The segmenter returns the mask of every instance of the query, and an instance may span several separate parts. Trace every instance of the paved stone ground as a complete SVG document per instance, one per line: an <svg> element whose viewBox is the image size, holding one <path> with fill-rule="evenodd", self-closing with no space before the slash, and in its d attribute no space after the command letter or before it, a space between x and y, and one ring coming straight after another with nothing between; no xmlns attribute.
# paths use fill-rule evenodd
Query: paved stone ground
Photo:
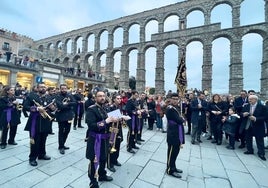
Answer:
<svg viewBox="0 0 268 188"><path fill-rule="evenodd" d="M143 137L146 141L134 155L126 152L126 138L123 142L119 160L123 165L120 167L116 167L116 173L107 172L115 179L112 182L102 183L100 187L105 188L158 188L171 188L175 187L186 188L213 188L217 187L224 188L255 188L259 187L264 188L268 188L268 161L262 161L256 155L244 155L241 149L231 150L225 149L226 141L222 146L213 145L204 138L202 145L190 145L190 136L186 136L186 143L180 153L176 163L177 167L183 170L182 179L177 179L165 174L167 146L166 143L166 134L155 131L148 131L145 125ZM22 123L19 127L16 139L19 145L15 146L8 145L6 149L0 151L0 188L27 188L31 187L38 188L81 188L88 187L89 181L87 174L88 161L85 157L85 144L84 140L86 129L71 130L66 145L70 147L70 150L66 150L66 154L62 155L58 152L57 135L57 123L53 123L53 128L56 135L49 135L47 142L47 154L53 158L49 161L38 161L38 167L33 167L28 164L29 146L29 142L28 133L23 130L25 123L27 119L22 118ZM124 129L124 136L128 131Z"/></svg>

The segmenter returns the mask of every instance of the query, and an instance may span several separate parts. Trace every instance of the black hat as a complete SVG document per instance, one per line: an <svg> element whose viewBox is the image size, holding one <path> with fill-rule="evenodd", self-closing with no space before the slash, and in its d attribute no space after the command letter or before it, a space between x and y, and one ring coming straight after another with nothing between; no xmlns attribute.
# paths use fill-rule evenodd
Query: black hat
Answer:
<svg viewBox="0 0 268 188"><path fill-rule="evenodd" d="M177 93L173 93L172 92L171 97L178 97L178 94Z"/></svg>

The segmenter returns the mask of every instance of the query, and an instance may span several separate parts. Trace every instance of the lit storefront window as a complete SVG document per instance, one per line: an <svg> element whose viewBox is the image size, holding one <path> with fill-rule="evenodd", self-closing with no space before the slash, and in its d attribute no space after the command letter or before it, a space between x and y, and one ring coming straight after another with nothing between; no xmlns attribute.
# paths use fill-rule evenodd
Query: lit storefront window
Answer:
<svg viewBox="0 0 268 188"><path fill-rule="evenodd" d="M6 70L0 70L0 82L4 85L8 85L9 81L9 79L10 71Z"/></svg>
<svg viewBox="0 0 268 188"><path fill-rule="evenodd" d="M21 85L23 86L21 87L27 87L28 89L32 88L33 78L33 74L27 73L18 72L17 75L17 82Z"/></svg>
<svg viewBox="0 0 268 188"><path fill-rule="evenodd" d="M56 88L58 84L57 82L54 82L48 79L44 79L43 81L47 87L52 87Z"/></svg>
<svg viewBox="0 0 268 188"><path fill-rule="evenodd" d="M65 83L70 90L72 90L74 87L74 80L66 79L65 78Z"/></svg>

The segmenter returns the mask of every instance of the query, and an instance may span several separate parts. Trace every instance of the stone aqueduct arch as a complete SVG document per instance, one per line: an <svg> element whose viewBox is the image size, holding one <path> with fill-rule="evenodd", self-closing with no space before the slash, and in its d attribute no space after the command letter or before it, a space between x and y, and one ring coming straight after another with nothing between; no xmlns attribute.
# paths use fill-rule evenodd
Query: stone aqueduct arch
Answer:
<svg viewBox="0 0 268 188"><path fill-rule="evenodd" d="M176 44L179 49L185 48L190 42L197 41L201 42L203 46L202 86L202 89L207 89L211 90L212 84L212 41L221 37L227 38L230 42L230 67L229 92L236 95L243 87L242 39L242 37L249 33L258 33L263 39L263 56L261 66L261 97L268 99L268 0L264 0L265 18L265 22L243 26L240 26L240 6L244 0L207 0L191 1L189 0L144 12L97 24L51 37L36 41L36 48L47 53L49 45L53 44L54 48L54 60L68 61L72 60L79 55L81 62L81 68L88 69L88 57L93 56L93 70L98 73L100 72L100 58L102 54L106 54L106 62L105 73L107 86L112 88L113 82L114 53L121 51L120 88L128 88L129 68L129 53L134 49L138 50L137 65L137 89L144 92L145 86L145 53L148 48L152 47L156 48L156 69L155 82L156 92L160 93L164 93L164 48L170 44ZM210 20L212 9L221 4L226 4L230 6L232 10L232 28L222 29L220 23L211 24ZM204 25L192 28L187 28L187 15L196 10L201 11L204 15ZM165 19L172 15L177 15L179 18L179 30L164 32L164 25ZM152 35L150 41L145 41L145 30L146 24L153 20L158 21L158 33ZM129 29L134 24L138 24L140 27L139 43L129 44ZM114 48L114 32L119 28L123 28L123 46ZM100 37L103 31L108 31L108 48L100 51ZM88 39L90 35L95 35L94 44L94 51L88 52ZM80 54L76 54L77 45L75 41L82 36L82 48ZM67 54L67 43L70 39L72 42L71 54ZM57 55L58 45L62 41L61 55Z"/></svg>

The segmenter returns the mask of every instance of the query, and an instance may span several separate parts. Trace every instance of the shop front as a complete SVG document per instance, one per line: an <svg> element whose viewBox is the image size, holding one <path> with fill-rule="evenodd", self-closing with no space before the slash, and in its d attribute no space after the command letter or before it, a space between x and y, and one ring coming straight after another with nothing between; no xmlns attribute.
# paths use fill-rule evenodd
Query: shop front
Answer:
<svg viewBox="0 0 268 188"><path fill-rule="evenodd" d="M85 82L83 81L78 81L77 83L77 87L78 89L82 89L83 92L85 89Z"/></svg>
<svg viewBox="0 0 268 188"><path fill-rule="evenodd" d="M33 74L29 73L18 72L17 75L17 83L18 83L23 87L28 88L26 89L31 89L33 85Z"/></svg>
<svg viewBox="0 0 268 188"><path fill-rule="evenodd" d="M4 85L8 85L9 84L9 80L10 72L11 71L7 70L0 69L0 83L2 83Z"/></svg>
<svg viewBox="0 0 268 188"><path fill-rule="evenodd" d="M43 75L43 81L47 87L55 87L53 88L59 87L59 75L55 74L49 73L44 72Z"/></svg>
<svg viewBox="0 0 268 188"><path fill-rule="evenodd" d="M66 84L68 89L73 90L74 88L74 80L69 79L65 79L65 84Z"/></svg>

